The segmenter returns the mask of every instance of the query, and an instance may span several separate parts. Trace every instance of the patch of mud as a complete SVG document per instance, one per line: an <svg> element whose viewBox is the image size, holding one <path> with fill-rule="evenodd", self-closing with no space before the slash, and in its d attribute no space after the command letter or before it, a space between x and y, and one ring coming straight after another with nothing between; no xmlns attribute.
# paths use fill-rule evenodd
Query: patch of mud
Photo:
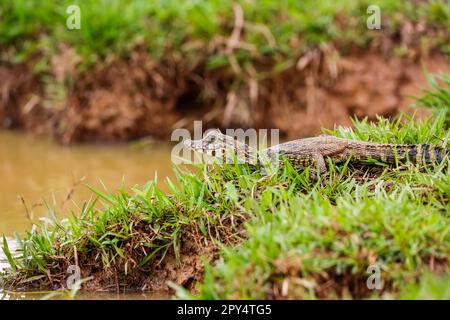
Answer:
<svg viewBox="0 0 450 320"><path fill-rule="evenodd" d="M82 274L82 278L92 277L92 280L86 282L83 286L83 290L88 291L114 291L119 292L123 290L131 290L147 292L172 292L169 283L174 283L181 286L195 293L195 284L203 279L204 265L204 261L211 262L217 258L218 248L213 245L199 249L200 248L187 248L184 244L181 249L180 259L177 263L173 250L169 250L165 257L158 256L151 262L142 269L125 271L123 265L103 270L98 269L97 263L88 262L83 265ZM58 282L54 289L65 287L63 282Z"/></svg>
<svg viewBox="0 0 450 320"><path fill-rule="evenodd" d="M133 270L126 273L123 264L119 267L103 270L96 270L96 264L85 264L82 272L84 277L93 277L92 280L83 285L83 289L87 291L109 290L110 291L132 290L156 292L170 292L169 283L174 283L181 286L195 293L195 284L203 279L204 265L205 262L211 262L217 259L218 247L212 244L199 247L192 243L183 243L180 249L180 258L178 263L174 252L171 248L165 256L158 255L144 267ZM90 259L93 257L86 257Z"/></svg>
<svg viewBox="0 0 450 320"><path fill-rule="evenodd" d="M77 141L125 141L149 135L158 138L167 138L173 125L179 118L174 110L177 97L184 92L184 81L175 65L156 65L148 55L137 51L127 60L116 60L107 64L99 64L95 69L78 76L68 94L66 106L59 115L56 125L56 134L64 144Z"/></svg>

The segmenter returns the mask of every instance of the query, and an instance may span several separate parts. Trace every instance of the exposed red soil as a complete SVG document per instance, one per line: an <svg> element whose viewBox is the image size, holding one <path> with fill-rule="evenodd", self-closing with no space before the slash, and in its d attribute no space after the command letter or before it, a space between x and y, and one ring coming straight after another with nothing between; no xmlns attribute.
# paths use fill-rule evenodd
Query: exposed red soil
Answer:
<svg viewBox="0 0 450 320"><path fill-rule="evenodd" d="M69 48L61 46L59 55L52 60L51 85L65 92L59 100L48 93L49 84L34 76L27 64L15 65L0 65L0 120L3 127L23 129L36 132L52 132L62 143L104 141L127 141L146 136L168 139L172 130L178 127L192 128L193 120L204 120L204 127L235 127L278 128L286 138L296 138L317 134L322 127L331 128L336 124L349 125L351 116L374 118L378 115L390 117L401 111L416 111L408 108L413 101L412 96L417 96L427 84L423 70L431 72L450 71L450 60L437 52L424 57L385 57L375 52L357 53L342 57L331 47L325 50L313 50L301 58L296 65L277 75L258 82L249 77L243 80L238 89L231 89L233 76L220 70L209 71L202 65L187 67L173 61L163 61L157 64L144 52L138 49L127 59L117 59L99 64L93 69L80 73L75 70L80 58Z"/></svg>
<svg viewBox="0 0 450 320"><path fill-rule="evenodd" d="M82 278L93 277L83 285L83 290L88 291L112 291L131 290L153 292L172 292L168 285L170 282L180 285L195 293L195 284L202 280L203 276L205 261L211 262L217 259L218 247L213 245L200 248L187 244L183 244L181 248L180 261L181 262L177 263L174 252L171 248L162 261L160 256L156 256L155 259L142 269L133 270L129 267L128 273L125 272L124 265L121 263L114 267L104 270L99 267L97 262L92 261L92 257L88 256L82 263ZM57 282L55 288L65 287L65 282Z"/></svg>
<svg viewBox="0 0 450 320"><path fill-rule="evenodd" d="M8 129L19 128L36 132L48 131L46 127L49 123L50 116L52 112L43 109L41 101L42 93L41 87L33 74L26 65L10 65L0 64L0 126Z"/></svg>
<svg viewBox="0 0 450 320"><path fill-rule="evenodd" d="M335 124L348 125L352 124L350 118L355 116L359 118L367 117L371 120L375 120L377 115L388 117L396 115L399 111L418 112L418 116L426 114L428 110L408 108L415 100L411 97L420 95L422 89L428 87L423 71L424 67L431 72L450 71L450 61L437 54L421 61L414 61L398 58L385 59L374 53L368 53L341 58L335 65L336 74L325 79L310 73L302 76L296 75L296 71L292 71L288 77L291 81L283 83L274 82L271 92L275 92L271 98L270 118L274 126L287 133L288 138L302 137L318 133L321 127L332 128ZM285 90L288 82L292 90Z"/></svg>
<svg viewBox="0 0 450 320"><path fill-rule="evenodd" d="M174 110L177 99L182 93L185 88L182 77L178 82L176 66L166 65L155 65L148 56L136 51L128 60L116 60L108 66L100 65L93 70L78 76L68 94L67 105L60 113L56 122L57 128L56 132L62 142L67 143L74 141L125 141L148 135L160 138L166 138L171 130L171 126L180 118Z"/></svg>

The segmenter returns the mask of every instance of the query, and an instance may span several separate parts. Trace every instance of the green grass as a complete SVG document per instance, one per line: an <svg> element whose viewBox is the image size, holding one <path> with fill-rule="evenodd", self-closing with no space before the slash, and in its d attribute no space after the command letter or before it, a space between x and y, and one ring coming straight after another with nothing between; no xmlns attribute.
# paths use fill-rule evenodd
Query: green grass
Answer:
<svg viewBox="0 0 450 320"><path fill-rule="evenodd" d="M236 298L376 298L444 297L448 295L448 285L450 245L450 175L448 163L426 167L409 164L393 168L375 165L369 167L347 163L335 164L329 162L329 171L316 182L310 181L308 171L298 172L288 164L275 175L264 177L257 171L250 171L247 165L200 167L197 173L177 170L177 183L167 182L171 190L170 195L163 194L154 181L130 194L122 190L116 193L94 192L105 207L101 210L95 209L94 202L85 205L80 213L61 221L48 219L21 239L19 257L10 256L14 266L3 278L7 287L50 286L50 281L64 286L65 268L74 261L76 252L81 267L86 264L95 265L97 270L117 270L124 285L133 286L132 277L141 274L152 277L151 269L172 256L182 265L185 257L184 243L196 242L198 256L206 253L200 248L220 246L218 260L207 260L203 281L197 286L199 299ZM438 144L445 147L450 135L443 112L436 117L420 123L406 116L394 121L380 119L377 123L354 120L354 130L338 127L330 133L337 136L378 142ZM381 266L383 290L367 290L366 283L368 276L367 269L372 263ZM174 285L179 297L195 298L181 287Z"/></svg>
<svg viewBox="0 0 450 320"><path fill-rule="evenodd" d="M400 295L401 299L431 299L450 300L450 275L437 276L430 274L425 274L421 279L420 283L409 284L402 288Z"/></svg>
<svg viewBox="0 0 450 320"><path fill-rule="evenodd" d="M446 116L446 122L448 127L450 127L450 74L443 73L439 75L428 75L428 81L430 85L431 89L427 90L417 101L417 105L430 108L436 110L444 112Z"/></svg>
<svg viewBox="0 0 450 320"><path fill-rule="evenodd" d="M174 59L184 58L192 65L200 59L207 59L209 68L228 67L230 60L225 51L226 43L232 32L234 26L233 1L169 1L165 0L128 2L124 0L103 1L79 0L65 0L57 2L20 0L5 0L0 5L0 47L6 48L3 53L3 59L14 62L22 61L38 49L42 53L44 61L48 61L62 43L68 44L81 55L86 66L110 56L127 56L137 44L146 49L155 59L164 58L164 54L176 52ZM244 25L240 42L233 54L241 66L263 62L269 57L275 66L273 70L279 70L295 62L305 50L332 42L345 48L355 45L365 47L373 38L395 35L406 18L414 22L425 21L428 27L440 29L446 34L449 30L450 12L444 0L436 0L414 4L408 1L369 0L345 1L282 1L264 0L258 2L238 1L244 12ZM366 29L367 9L368 5L379 5L383 16L383 32L371 31ZM81 30L66 30L67 7L73 3L81 7ZM435 41L448 51L448 42L440 37L431 37L425 33L423 41Z"/></svg>

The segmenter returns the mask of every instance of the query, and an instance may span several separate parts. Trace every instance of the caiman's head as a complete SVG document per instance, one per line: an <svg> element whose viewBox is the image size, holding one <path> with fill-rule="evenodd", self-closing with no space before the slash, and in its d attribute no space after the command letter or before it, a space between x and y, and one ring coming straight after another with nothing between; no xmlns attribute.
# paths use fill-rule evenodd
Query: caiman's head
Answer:
<svg viewBox="0 0 450 320"><path fill-rule="evenodd" d="M225 160L234 163L234 157L236 154L239 162L247 162L254 159L254 155L250 152L252 149L244 143L237 141L234 137L222 134L221 131L216 129L208 132L202 139L196 140L192 140L188 139L184 141L184 145L198 152L208 154L206 155L212 156L220 160Z"/></svg>
<svg viewBox="0 0 450 320"><path fill-rule="evenodd" d="M196 140L192 140L188 139L184 141L185 146L187 146L196 151L201 153L205 153L212 156L219 156L225 154L225 150L233 150L235 146L233 137L222 134L219 130L216 129L208 132L202 139Z"/></svg>

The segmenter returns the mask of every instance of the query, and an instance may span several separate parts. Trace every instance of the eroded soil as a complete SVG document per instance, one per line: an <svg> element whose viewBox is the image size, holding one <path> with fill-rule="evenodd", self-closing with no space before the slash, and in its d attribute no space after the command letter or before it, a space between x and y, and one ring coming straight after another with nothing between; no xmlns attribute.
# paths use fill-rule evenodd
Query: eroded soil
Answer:
<svg viewBox="0 0 450 320"><path fill-rule="evenodd" d="M137 49L128 59L112 59L84 72L78 72L76 66L81 59L69 48L61 46L59 55L53 58L51 74L37 76L32 73L30 64L10 65L0 64L0 124L7 128L22 128L28 131L50 133L63 143L101 141L106 142L127 141L147 136L168 140L173 129L180 127L192 128L194 120L203 120L204 127L278 128L283 136L290 139L318 134L322 127L331 128L336 124L350 125L350 117L375 119L376 115L390 117L401 111L417 112L409 107L414 99L427 84L424 72L442 72L450 70L450 61L439 52L420 57L385 57L377 52L355 53L342 57L333 49L312 51L304 56L294 65L283 72L260 81L246 75L239 86L232 85L234 75L218 70L209 70L202 64L189 67L171 60L155 63L151 57ZM419 115L426 114L426 110L419 110Z"/></svg>

